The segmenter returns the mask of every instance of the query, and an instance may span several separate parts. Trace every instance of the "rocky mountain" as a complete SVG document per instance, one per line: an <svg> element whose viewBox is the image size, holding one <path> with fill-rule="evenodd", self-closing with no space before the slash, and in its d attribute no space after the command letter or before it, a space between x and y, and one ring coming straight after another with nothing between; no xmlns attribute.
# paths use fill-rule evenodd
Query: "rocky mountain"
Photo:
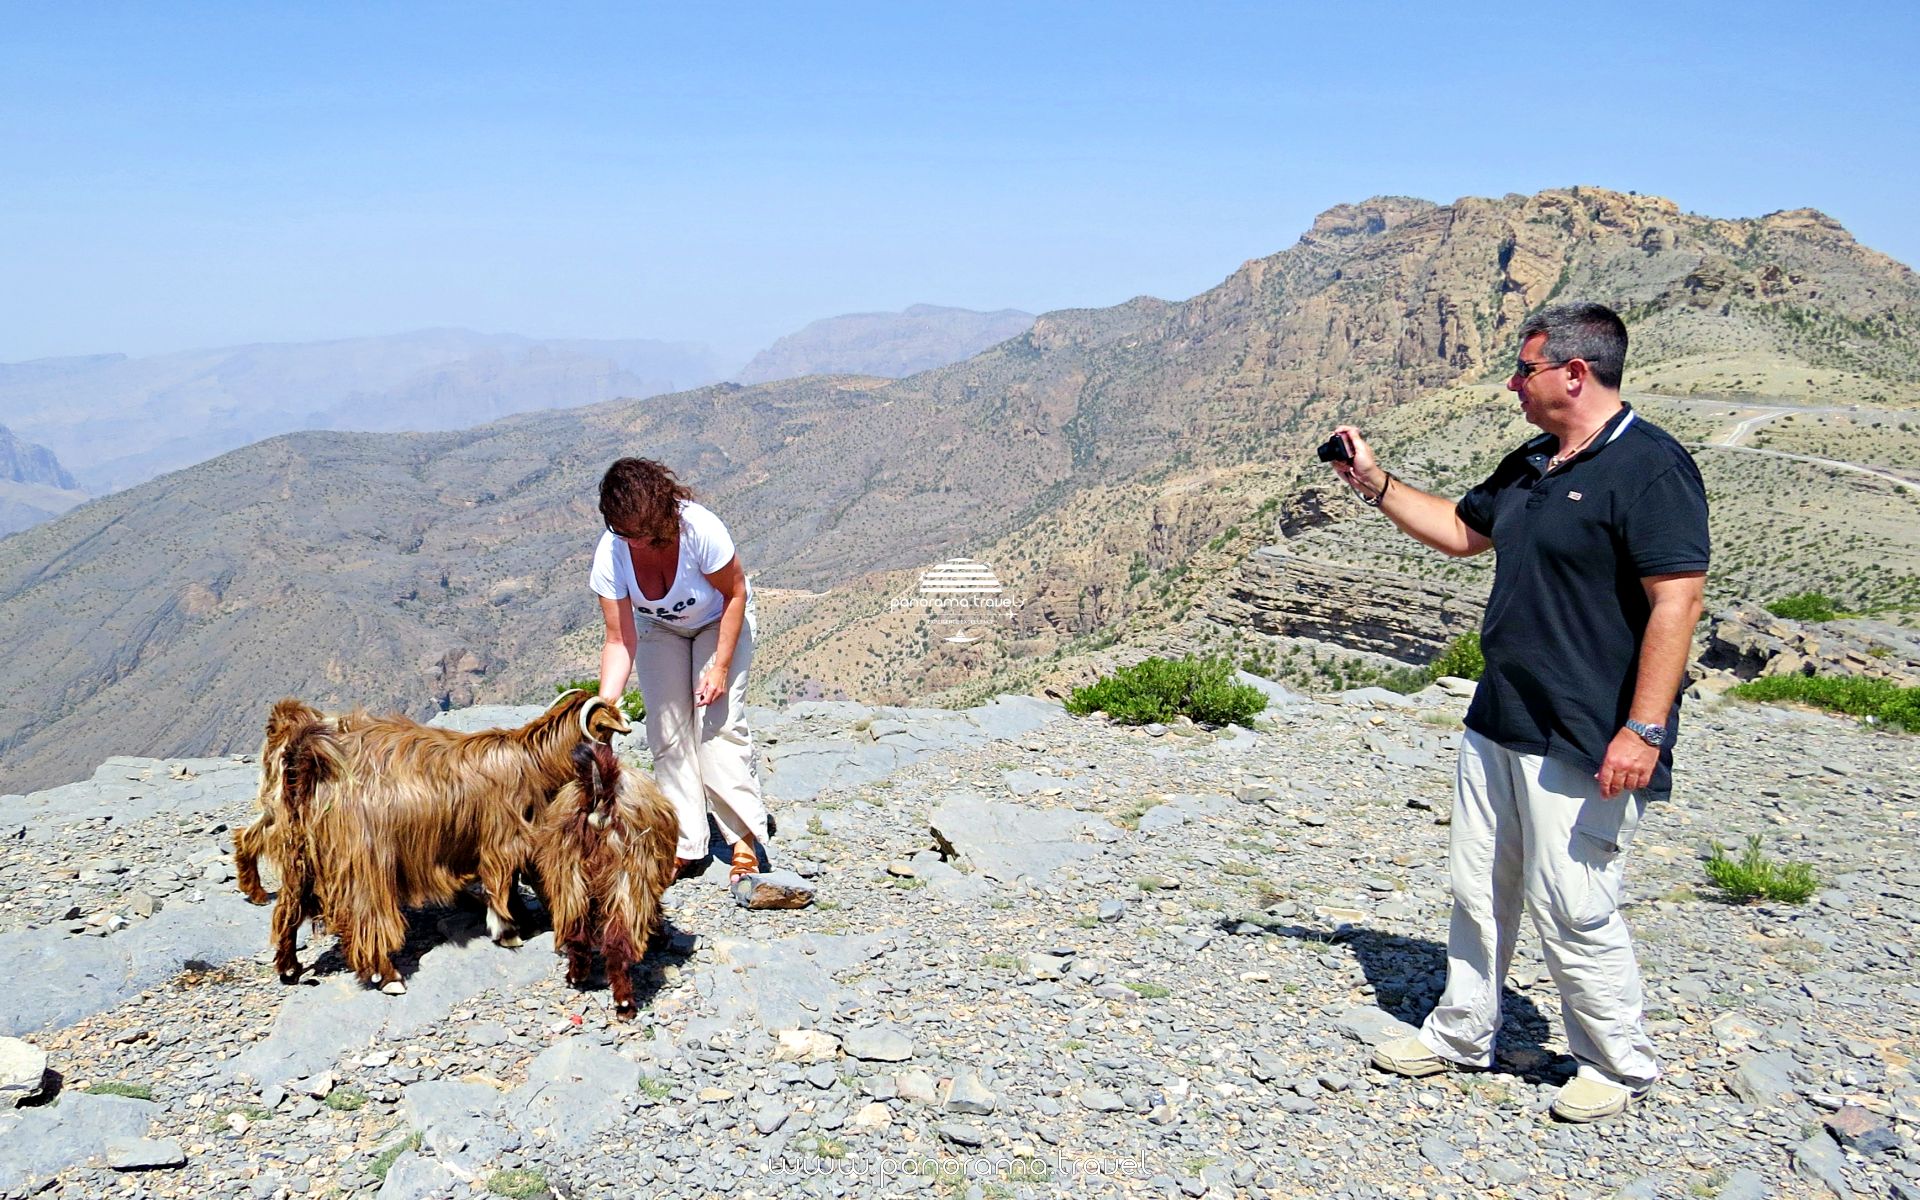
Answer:
<svg viewBox="0 0 1920 1200"><path fill-rule="evenodd" d="M437 329L397 335L311 343L261 344L133 358L107 355L0 364L0 409L20 432L55 446L93 492L116 490L278 433L302 429L429 430L465 427L521 411L576 406L618 396L645 396L706 383L722 374L710 350L702 346L651 341L542 340L453 329Z"/></svg>
<svg viewBox="0 0 1920 1200"><path fill-rule="evenodd" d="M921 304L896 312L849 314L815 321L760 352L734 377L740 383L758 383L817 374L867 375L896 379L960 361L1032 328L1034 315L1010 309L988 312Z"/></svg>
<svg viewBox="0 0 1920 1200"><path fill-rule="evenodd" d="M1290 249L1247 264L1216 288L1183 303L1141 298L1110 309L1058 311L972 359L900 380L822 376L521 415L455 434L282 436L121 493L0 544L0 688L16 700L0 713L0 776L14 789L71 779L111 751L169 754L248 748L273 697L411 708L530 697L591 668L599 626L583 580L596 533L591 489L608 459L637 448L675 463L731 524L762 593L761 695L964 698L988 687L1030 686L1077 655L1115 642L1141 646L1208 608L1319 469L1311 449L1337 417L1362 420L1409 477L1448 487L1486 468L1523 428L1497 389L1524 314L1557 297L1600 296L1629 313L1637 340L1631 383L1680 404L1738 395L1752 362L1803 401L1913 406L1920 397L1920 282L1818 215L1799 212L1735 221L1685 214L1668 201L1581 188L1442 205L1392 197L1330 210ZM1882 480L1836 485L1812 462L1729 453L1709 477L1726 541L1753 540L1745 578L1762 581L1842 570L1896 595L1920 582L1909 498ZM992 566L1019 602L1012 619L966 649L929 638L924 614L889 602L914 591L918 571L963 552ZM1343 514L1292 548L1322 561L1360 563L1386 535ZM1403 559L1398 570L1444 574L1449 564ZM1810 506L1783 527L1775 500Z"/></svg>
<svg viewBox="0 0 1920 1200"><path fill-rule="evenodd" d="M43 446L23 442L4 426L0 424L0 537L37 524L71 508L87 498L52 452Z"/></svg>

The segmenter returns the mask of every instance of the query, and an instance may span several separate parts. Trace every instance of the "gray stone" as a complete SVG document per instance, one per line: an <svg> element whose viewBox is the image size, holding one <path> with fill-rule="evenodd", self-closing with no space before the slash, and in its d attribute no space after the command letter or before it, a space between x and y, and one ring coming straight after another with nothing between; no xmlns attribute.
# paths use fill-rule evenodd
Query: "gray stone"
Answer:
<svg viewBox="0 0 1920 1200"><path fill-rule="evenodd" d="M1423 1158L1437 1168L1444 1171L1455 1171L1465 1162L1464 1154L1458 1149L1438 1135L1431 1135L1422 1139L1420 1143L1420 1152Z"/></svg>
<svg viewBox="0 0 1920 1200"><path fill-rule="evenodd" d="M1790 1153L1795 1174L1824 1186L1840 1200L1850 1200L1852 1193L1845 1180L1845 1156L1826 1136L1817 1135L1796 1145Z"/></svg>
<svg viewBox="0 0 1920 1200"><path fill-rule="evenodd" d="M618 1124L632 1108L641 1073L638 1064L612 1050L572 1036L541 1053L529 1066L527 1082L508 1095L503 1106L506 1118L525 1133L545 1128L548 1141L571 1151L583 1150L598 1136Z"/></svg>
<svg viewBox="0 0 1920 1200"><path fill-rule="evenodd" d="M972 1073L965 1073L955 1078L945 1107L948 1112L969 1115L989 1115L997 1108L998 1102L994 1094Z"/></svg>
<svg viewBox="0 0 1920 1200"><path fill-rule="evenodd" d="M1137 826L1140 832L1148 834L1163 832L1187 824L1189 816L1174 806L1161 804L1150 809L1139 818Z"/></svg>
<svg viewBox="0 0 1920 1200"><path fill-rule="evenodd" d="M1793 1055L1785 1050L1761 1054L1750 1054L1742 1058L1728 1082L1729 1090L1755 1106L1776 1106L1788 1102L1796 1091L1790 1075L1796 1065Z"/></svg>
<svg viewBox="0 0 1920 1200"><path fill-rule="evenodd" d="M1103 1089L1088 1089L1081 1094L1081 1102L1084 1107L1096 1112L1107 1113L1121 1111L1129 1107L1119 1094Z"/></svg>
<svg viewBox="0 0 1920 1200"><path fill-rule="evenodd" d="M914 1052L913 1042L899 1028L889 1025L859 1027L847 1031L843 1038L842 1048L849 1057L867 1061L892 1062L906 1061L912 1057Z"/></svg>
<svg viewBox="0 0 1920 1200"><path fill-rule="evenodd" d="M468 1194L469 1184L440 1162L423 1156L413 1150L403 1153L394 1160L378 1193L379 1200L447 1200L451 1197Z"/></svg>
<svg viewBox="0 0 1920 1200"><path fill-rule="evenodd" d="M430 1080L412 1084L403 1091L401 1114L438 1160L470 1173L520 1143L517 1133L505 1125L504 1116L505 1096L484 1083L468 1083L451 1080Z"/></svg>
<svg viewBox="0 0 1920 1200"><path fill-rule="evenodd" d="M941 1139L954 1144L967 1147L978 1147L984 1144L985 1134L977 1127L969 1124L954 1122L941 1123L937 1128L937 1133Z"/></svg>
<svg viewBox="0 0 1920 1200"><path fill-rule="evenodd" d="M1063 977L1071 961L1067 958L1045 953L1033 952L1022 955L1020 961L1021 974L1028 978L1040 980L1059 980Z"/></svg>
<svg viewBox="0 0 1920 1200"><path fill-rule="evenodd" d="M1116 923L1124 918L1126 911L1126 904L1120 900L1105 900L1100 902L1096 919L1104 923Z"/></svg>
<svg viewBox="0 0 1920 1200"><path fill-rule="evenodd" d="M1370 1046L1377 1046L1389 1041L1417 1034L1418 1030L1379 1008L1363 1006L1346 1009L1334 1022L1335 1027L1350 1038Z"/></svg>
<svg viewBox="0 0 1920 1200"><path fill-rule="evenodd" d="M1770 1200L1772 1193L1765 1179L1752 1169L1743 1167L1733 1171L1721 1187L1715 1200Z"/></svg>
<svg viewBox="0 0 1920 1200"><path fill-rule="evenodd" d="M328 977L319 986L290 989L267 1038L218 1066L225 1077L247 1077L262 1085L283 1083L324 1071L350 1047L389 1040L442 1024L454 1008L491 989L509 992L552 974L554 957L550 932L531 937L518 949L501 948L486 937L478 918L462 918L459 927L448 931L461 935L433 945L422 955L403 995L389 996L365 986L349 973Z"/></svg>
<svg viewBox="0 0 1920 1200"><path fill-rule="evenodd" d="M157 1140L116 1136L107 1138L104 1147L104 1156L109 1167L114 1170L123 1171L178 1167L187 1163L186 1155L178 1142L171 1140Z"/></svg>
<svg viewBox="0 0 1920 1200"><path fill-rule="evenodd" d="M0 1111L17 1107L20 1103L38 1096L42 1091L48 1062L46 1053L26 1041L10 1037L0 1037Z"/></svg>
<svg viewBox="0 0 1920 1200"><path fill-rule="evenodd" d="M767 1136L776 1132L787 1122L791 1115L791 1110L778 1104L765 1107L756 1112L753 1118L753 1123L757 1132L763 1136Z"/></svg>
<svg viewBox="0 0 1920 1200"><path fill-rule="evenodd" d="M1235 682L1258 689L1266 699L1268 709L1272 709L1308 703L1308 698L1287 688L1280 684L1242 670L1236 670L1234 676Z"/></svg>
<svg viewBox="0 0 1920 1200"><path fill-rule="evenodd" d="M860 997L837 977L882 955L894 944L888 934L830 935L804 934L769 940L712 938L713 961L696 967L695 989L708 1001L714 1015L690 1022L685 1033L738 1029L749 1022L770 1033L815 1028L821 1024L823 1014L833 1014L842 1003L857 1003Z"/></svg>
<svg viewBox="0 0 1920 1200"><path fill-rule="evenodd" d="M235 893L217 893L203 903L171 907L111 938L70 938L57 926L0 935L0 978L8 982L0 998L0 1036L13 1036L64 1026L112 1008L140 993L167 983L188 969L202 969L255 955L266 943L266 915Z"/></svg>
<svg viewBox="0 0 1920 1200"><path fill-rule="evenodd" d="M988 802L973 795L955 794L942 801L929 816L932 833L945 855L962 858L974 866L976 873L1008 884L1022 878L1044 883L1062 866L1096 856L1100 851L1095 842L1116 840L1120 832L1104 818L1065 809L1034 810L1013 804Z"/></svg>
<svg viewBox="0 0 1920 1200"><path fill-rule="evenodd" d="M107 1138L140 1138L146 1135L156 1109L150 1102L124 1097L67 1092L51 1105L15 1110L4 1118L11 1124L0 1126L0 1194L24 1189L104 1153Z"/></svg>

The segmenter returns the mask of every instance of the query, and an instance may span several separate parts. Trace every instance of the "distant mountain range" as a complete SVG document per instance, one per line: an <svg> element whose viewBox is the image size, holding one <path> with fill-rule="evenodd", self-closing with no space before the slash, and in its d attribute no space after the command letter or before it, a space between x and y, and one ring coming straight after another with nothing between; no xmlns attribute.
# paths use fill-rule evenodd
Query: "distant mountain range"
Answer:
<svg viewBox="0 0 1920 1200"><path fill-rule="evenodd" d="M851 374L901 378L965 359L1032 328L1034 315L1011 309L988 312L921 304L900 311L850 314L815 321L756 355L734 378L740 383L759 383L819 374Z"/></svg>
<svg viewBox="0 0 1920 1200"><path fill-rule="evenodd" d="M461 428L522 411L576 406L618 396L641 397L712 382L725 374L707 347L649 341L544 340L439 328L397 335L310 343L251 345L141 357L101 355L0 365L0 412L21 435L55 447L86 490L97 493L117 490L275 434L306 429L389 431Z"/></svg>
<svg viewBox="0 0 1920 1200"><path fill-rule="evenodd" d="M1181 618L1214 578L1264 541L1276 509L1295 500L1315 443L1337 418L1383 426L1382 452L1412 463L1436 432L1416 400L1463 396L1447 427L1446 466L1469 478L1513 443L1515 418L1498 389L1524 316L1555 299L1603 298L1627 314L1636 340L1629 380L1643 387L1764 359L1800 387L1911 407L1920 397L1920 283L1908 268L1855 242L1836 222L1806 209L1735 221L1688 214L1659 198L1581 188L1442 204L1388 197L1328 210L1291 249L1249 262L1213 289L1183 302L1143 298L1110 308L1060 311L968 360L898 380L819 376L517 415L463 432L404 434L303 433L275 438L95 501L0 546L0 790L28 790L82 775L112 752L166 755L251 748L268 703L280 695L410 710L532 696L591 669L599 623L584 581L596 532L593 485L612 455L637 446L674 464L728 522L764 595L756 685L771 698L834 690L886 699L946 694L1010 663L1041 663ZM1012 631L954 654L923 646L910 614L889 615L887 597L912 591L913 572L962 553L989 563L1020 603ZM1771 535L1772 513L1740 532Z"/></svg>
<svg viewBox="0 0 1920 1200"><path fill-rule="evenodd" d="M307 343L260 344L136 357L107 354L0 364L0 416L23 437L55 447L76 477L63 486L98 494L115 491L273 435L303 430L426 431L465 428L513 414L668 393L717 381L728 374L715 352L702 344L631 340L543 339L435 328L397 335ZM1006 310L992 314L917 304L900 313L855 314L815 322L757 355L741 377L759 380L817 374L903 375L956 362L1031 326L1032 315Z"/></svg>
<svg viewBox="0 0 1920 1200"><path fill-rule="evenodd" d="M86 499L86 493L80 490L52 452L45 447L21 441L5 425L0 425L0 537L26 528L64 512Z"/></svg>

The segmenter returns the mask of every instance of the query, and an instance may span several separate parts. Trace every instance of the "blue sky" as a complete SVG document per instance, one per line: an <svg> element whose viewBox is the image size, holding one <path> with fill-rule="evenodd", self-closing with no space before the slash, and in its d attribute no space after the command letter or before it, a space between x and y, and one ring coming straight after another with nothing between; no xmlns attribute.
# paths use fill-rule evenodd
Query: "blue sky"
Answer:
<svg viewBox="0 0 1920 1200"><path fill-rule="evenodd" d="M1585 183L1668 195L1690 211L1737 217L1808 205L1830 212L1865 242L1910 264L1920 260L1920 88L1908 59L1920 22L1908 5L1566 5L1562 11L1609 12L1606 28L1584 30L1535 6L1206 4L192 4L9 5L0 28L0 361L108 350L142 353L261 340L308 340L450 325L542 335L703 340L739 357L816 317L925 302L1038 310L1201 292L1246 260L1284 249L1326 206L1390 192L1446 200Z"/></svg>

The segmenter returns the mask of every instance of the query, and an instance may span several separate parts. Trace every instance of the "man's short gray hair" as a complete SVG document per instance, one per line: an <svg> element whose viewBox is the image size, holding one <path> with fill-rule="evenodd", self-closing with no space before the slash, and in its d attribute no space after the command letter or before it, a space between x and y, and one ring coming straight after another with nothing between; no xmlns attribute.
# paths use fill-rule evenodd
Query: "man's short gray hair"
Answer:
<svg viewBox="0 0 1920 1200"><path fill-rule="evenodd" d="M1520 342L1537 333L1547 334L1544 352L1554 362L1580 358L1591 367L1594 381L1608 389L1618 389L1623 379L1628 337L1624 322L1612 309L1596 303L1575 303L1543 309L1527 319L1520 329Z"/></svg>

